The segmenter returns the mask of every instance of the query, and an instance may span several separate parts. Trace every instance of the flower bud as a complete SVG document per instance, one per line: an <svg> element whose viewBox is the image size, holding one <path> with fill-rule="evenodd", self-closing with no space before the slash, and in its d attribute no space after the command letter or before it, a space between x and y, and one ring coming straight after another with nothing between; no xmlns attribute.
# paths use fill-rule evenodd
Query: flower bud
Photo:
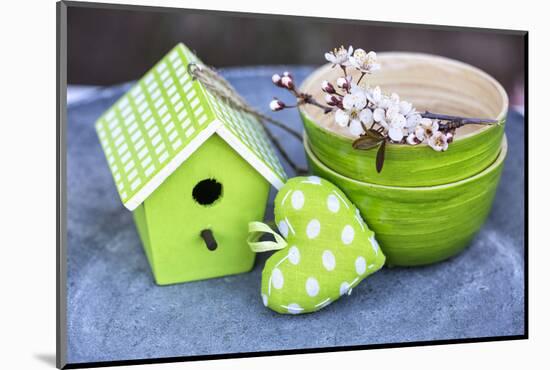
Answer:
<svg viewBox="0 0 550 370"><path fill-rule="evenodd" d="M328 105L333 106L339 106L341 103L341 98L340 98L337 96L328 94L326 95L325 96L325 100Z"/></svg>
<svg viewBox="0 0 550 370"><path fill-rule="evenodd" d="M287 88L288 89L292 89L294 88L294 84L293 79L289 76L283 76L281 79L281 84L282 86Z"/></svg>
<svg viewBox="0 0 550 370"><path fill-rule="evenodd" d="M293 78L291 74L287 71L283 72L283 77L288 77L292 79Z"/></svg>
<svg viewBox="0 0 550 370"><path fill-rule="evenodd" d="M331 83L326 80L325 79L322 83L321 87L324 92L331 94L335 93L335 91L334 87Z"/></svg>
<svg viewBox="0 0 550 370"><path fill-rule="evenodd" d="M275 98L270 102L269 106L272 111L279 111L285 108L286 106L283 102Z"/></svg>
<svg viewBox="0 0 550 370"><path fill-rule="evenodd" d="M346 89L346 90L349 89L350 85L350 84L349 80L343 77L341 77L337 79L336 83L339 88Z"/></svg>
<svg viewBox="0 0 550 370"><path fill-rule="evenodd" d="M278 74L273 74L272 78L272 82L276 85L278 86L282 86L281 83L281 76Z"/></svg>
<svg viewBox="0 0 550 370"><path fill-rule="evenodd" d="M406 140L409 145L416 145L420 143L421 142L416 136L416 135L411 133L407 136Z"/></svg>

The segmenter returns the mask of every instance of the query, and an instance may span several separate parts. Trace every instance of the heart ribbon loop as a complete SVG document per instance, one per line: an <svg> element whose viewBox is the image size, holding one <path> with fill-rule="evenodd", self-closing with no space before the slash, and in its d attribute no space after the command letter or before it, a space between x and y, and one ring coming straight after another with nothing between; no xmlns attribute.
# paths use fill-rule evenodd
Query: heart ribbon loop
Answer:
<svg viewBox="0 0 550 370"><path fill-rule="evenodd" d="M282 249L286 247L287 243L283 237L270 228L267 224L260 222L250 222L248 228L249 234L247 240L248 245L253 252L263 252ZM264 234L272 234L276 241L259 241Z"/></svg>

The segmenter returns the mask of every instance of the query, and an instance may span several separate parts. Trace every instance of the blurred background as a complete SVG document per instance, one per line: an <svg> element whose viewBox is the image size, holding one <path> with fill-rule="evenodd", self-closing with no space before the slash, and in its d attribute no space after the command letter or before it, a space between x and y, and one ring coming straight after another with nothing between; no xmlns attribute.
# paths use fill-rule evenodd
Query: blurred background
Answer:
<svg viewBox="0 0 550 370"><path fill-rule="evenodd" d="M68 83L83 85L111 85L139 78L178 42L183 42L194 51L204 62L217 68L240 66L285 64L316 65L324 63L324 52L342 44L375 51L412 51L436 54L453 58L472 64L488 72L501 82L510 95L512 105L523 106L524 82L525 32L446 28L414 25L390 24L362 21L330 20L285 16L230 14L209 11L183 10L170 11L94 9L82 7L68 7Z"/></svg>

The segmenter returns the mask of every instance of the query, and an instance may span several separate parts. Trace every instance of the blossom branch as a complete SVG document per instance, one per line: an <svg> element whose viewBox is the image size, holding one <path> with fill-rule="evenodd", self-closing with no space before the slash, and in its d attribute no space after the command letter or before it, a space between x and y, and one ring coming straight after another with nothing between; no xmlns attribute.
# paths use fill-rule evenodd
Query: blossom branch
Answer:
<svg viewBox="0 0 550 370"><path fill-rule="evenodd" d="M315 100L311 94L298 91L289 72L284 72L282 76L275 74L272 78L274 85L288 90L296 99L296 104L291 106L277 99L273 100L270 105L273 111L309 104L324 110L324 114L334 113L334 120L337 125L348 130L355 139L352 144L355 149L366 150L378 147L376 159L376 169L379 173L383 166L387 144L400 144L417 145L423 142L436 151L445 151L453 140L457 128L470 124L481 124L485 125L500 124L497 120L481 118L464 117L430 112L418 112L411 103L403 100L395 93L384 95L379 87L358 86L367 74L371 74L380 68L375 51L366 52L362 49L345 48L341 46L325 54L325 59L343 72L343 76L336 79L335 84L325 80L321 85L321 89L325 94L325 105ZM349 71L350 67L359 72L360 76L356 83Z"/></svg>
<svg viewBox="0 0 550 370"><path fill-rule="evenodd" d="M360 77L357 82L358 86L359 84L363 78L366 74L366 72L362 72L361 76Z"/></svg>
<svg viewBox="0 0 550 370"><path fill-rule="evenodd" d="M495 124L499 122L499 121L491 119L479 118L474 118L458 116L451 115L441 114L425 111L424 113L420 113L422 117L426 118L446 121L455 122L463 125L468 124Z"/></svg>
<svg viewBox="0 0 550 370"><path fill-rule="evenodd" d="M318 102L309 94L301 94L301 103L297 103L300 104L310 104L319 108L323 109L325 114L329 113L334 110L333 109L332 107L326 106Z"/></svg>
<svg viewBox="0 0 550 370"><path fill-rule="evenodd" d="M296 105L288 105L276 98L270 102L270 106L271 110L276 111L282 110L288 108L294 108L304 104L310 104L318 107L324 110L325 114L331 112L333 108L324 105L315 100L311 94L303 93L297 90L292 75L288 72L284 72L282 77L276 73L272 77L272 82L277 86L288 90L296 99ZM332 93L341 96L343 95L337 93L331 83L327 83L323 88Z"/></svg>

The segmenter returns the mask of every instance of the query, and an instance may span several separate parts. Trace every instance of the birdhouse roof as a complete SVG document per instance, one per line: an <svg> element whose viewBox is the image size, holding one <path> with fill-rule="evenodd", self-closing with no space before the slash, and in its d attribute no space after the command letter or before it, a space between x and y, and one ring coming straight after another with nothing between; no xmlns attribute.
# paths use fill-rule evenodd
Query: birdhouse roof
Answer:
<svg viewBox="0 0 550 370"><path fill-rule="evenodd" d="M236 152L277 189L281 188L286 179L286 175L268 139L261 122L252 115L238 110L211 95L198 80L193 80L187 71L187 65L192 62L201 63L192 52L182 44L178 44L150 70L124 95L97 120L96 129L121 199L126 208L133 211L152 193L196 150L213 134L217 134L229 144Z"/></svg>

